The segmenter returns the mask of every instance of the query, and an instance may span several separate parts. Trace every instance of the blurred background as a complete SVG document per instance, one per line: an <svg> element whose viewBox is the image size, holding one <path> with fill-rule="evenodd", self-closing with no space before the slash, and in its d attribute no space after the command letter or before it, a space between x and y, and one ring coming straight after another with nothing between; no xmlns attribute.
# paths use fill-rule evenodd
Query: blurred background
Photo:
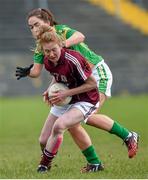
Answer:
<svg viewBox="0 0 148 180"><path fill-rule="evenodd" d="M148 0L0 0L0 96L15 96L40 95L47 87L51 78L47 72L43 72L41 76L37 79L25 78L19 81L16 80L15 75L15 70L16 66L28 66L33 63L33 52L30 51L35 45L26 21L26 17L29 11L35 8L41 7L42 8L49 8L55 16L57 21L62 24L66 24L75 29L83 33L86 37L86 41L90 48L103 57L111 69L114 79L112 90L112 95L133 94L140 94L148 92Z"/></svg>

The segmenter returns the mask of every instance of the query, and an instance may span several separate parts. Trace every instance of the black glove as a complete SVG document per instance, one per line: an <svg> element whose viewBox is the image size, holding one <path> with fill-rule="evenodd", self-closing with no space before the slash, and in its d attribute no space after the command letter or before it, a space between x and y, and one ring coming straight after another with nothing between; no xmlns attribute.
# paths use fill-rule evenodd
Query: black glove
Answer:
<svg viewBox="0 0 148 180"><path fill-rule="evenodd" d="M16 67L16 72L15 77L16 75L18 81L20 79L24 77L25 77L30 74L30 71L33 66L33 64L32 64L28 67L23 68L21 67Z"/></svg>

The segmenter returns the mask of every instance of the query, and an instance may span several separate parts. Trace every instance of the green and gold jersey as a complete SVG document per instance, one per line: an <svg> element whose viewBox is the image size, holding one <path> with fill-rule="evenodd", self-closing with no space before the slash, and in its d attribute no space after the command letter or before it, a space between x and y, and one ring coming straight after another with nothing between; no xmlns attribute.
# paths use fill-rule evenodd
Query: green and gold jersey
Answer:
<svg viewBox="0 0 148 180"><path fill-rule="evenodd" d="M89 62L94 65L95 65L102 61L103 59L102 57L96 54L92 51L90 50L86 44L82 42L83 43L76 44L78 45L73 45L70 47L68 48L79 52L80 52L81 55L85 57L88 61ZM77 30L72 29L66 25L57 25L55 26L54 26L56 30L57 34L61 35L65 40L71 37L76 31ZM34 54L34 62L36 63L43 64L43 60L44 56L42 53L36 52Z"/></svg>

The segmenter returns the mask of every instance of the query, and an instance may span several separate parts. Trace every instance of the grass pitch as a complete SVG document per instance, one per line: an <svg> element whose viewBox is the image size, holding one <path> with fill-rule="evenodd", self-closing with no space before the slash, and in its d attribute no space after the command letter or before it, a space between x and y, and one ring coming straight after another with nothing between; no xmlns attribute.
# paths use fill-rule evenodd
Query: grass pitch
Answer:
<svg viewBox="0 0 148 180"><path fill-rule="evenodd" d="M102 178L107 179L113 178L114 179L119 179L123 178L130 179L141 178L148 179L148 142L147 138L148 126L148 95L142 95L140 96L114 97L107 102L102 109L102 113L108 115L129 129L137 131L140 135L139 151L135 159L128 159L126 147L122 145L122 140L115 136L87 125L83 125L90 135L96 149L105 166L105 170L101 172L82 174L80 173L79 169L84 166L86 162L80 151L74 143L68 132L65 133L63 144L56 158L55 158L53 167L49 173L45 174L38 174L36 171L37 166L40 159L40 150L38 142L38 139L41 129L49 110L40 97L8 98L1 98L0 101L0 178L15 179L23 179L27 178L32 179L54 179L80 178L83 179L98 179Z"/></svg>

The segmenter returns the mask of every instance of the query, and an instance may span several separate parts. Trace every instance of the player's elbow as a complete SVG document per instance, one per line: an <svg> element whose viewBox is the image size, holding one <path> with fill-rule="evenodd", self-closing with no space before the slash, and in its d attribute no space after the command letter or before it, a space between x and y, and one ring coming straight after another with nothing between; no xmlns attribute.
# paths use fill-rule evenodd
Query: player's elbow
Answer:
<svg viewBox="0 0 148 180"><path fill-rule="evenodd" d="M82 42L86 39L85 38L84 34L80 33L81 40Z"/></svg>
<svg viewBox="0 0 148 180"><path fill-rule="evenodd" d="M81 43L82 42L86 39L85 38L84 34L82 34L82 33L77 31L75 34Z"/></svg>
<svg viewBox="0 0 148 180"><path fill-rule="evenodd" d="M85 39L85 37L82 33L81 36L82 41L86 40Z"/></svg>
<svg viewBox="0 0 148 180"><path fill-rule="evenodd" d="M92 83L92 87L93 89L97 88L97 83L95 79Z"/></svg>
<svg viewBox="0 0 148 180"><path fill-rule="evenodd" d="M96 79L92 76L90 78L91 81L90 81L92 88L93 89L97 88L97 83Z"/></svg>
<svg viewBox="0 0 148 180"><path fill-rule="evenodd" d="M97 88L97 83L95 79L94 78L90 78L87 82L88 86L88 89L91 90Z"/></svg>

